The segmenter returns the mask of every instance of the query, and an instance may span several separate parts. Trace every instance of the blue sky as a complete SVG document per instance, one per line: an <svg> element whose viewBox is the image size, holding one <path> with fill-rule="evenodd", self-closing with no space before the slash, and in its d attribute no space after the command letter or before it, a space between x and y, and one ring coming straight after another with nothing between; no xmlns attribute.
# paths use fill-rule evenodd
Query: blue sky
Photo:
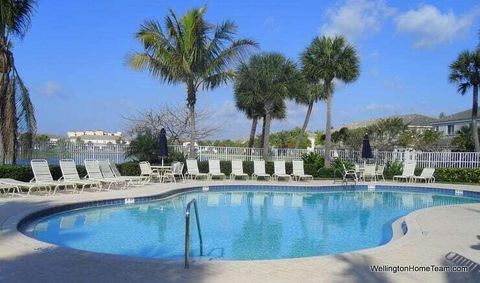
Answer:
<svg viewBox="0 0 480 283"><path fill-rule="evenodd" d="M334 96L333 118L335 127L355 121L397 114L421 113L437 117L440 112L451 113L468 109L471 105L471 95L461 96L457 94L455 86L448 83L448 66L461 50L474 48L479 43L480 17L480 6L477 1L366 1L252 1L135 1L131 0L101 1L95 0L73 1L50 0L40 1L32 21L32 26L24 40L16 43L15 52L17 67L29 87L36 112L39 132L64 135L67 130L103 129L111 131L125 130L125 120L121 117L132 115L146 109L159 107L164 104L175 105L184 104L186 96L183 85L173 86L162 84L144 72L133 71L124 64L128 53L141 50L133 35L145 19L157 19L162 22L169 8L173 8L179 15L191 8L207 4L207 19L215 24L228 19L239 25L239 36L257 40L262 51L278 51L297 61L300 54L316 35L344 34L357 48L361 61L361 75L355 83L338 86ZM221 122L224 126L217 138L238 138L248 136L250 124L234 107L232 83L212 91L198 94L198 108L210 111L213 120ZM272 130L289 129L302 124L306 107L288 103L288 117L283 121L273 121ZM325 129L325 107L323 103L317 103L308 130Z"/></svg>

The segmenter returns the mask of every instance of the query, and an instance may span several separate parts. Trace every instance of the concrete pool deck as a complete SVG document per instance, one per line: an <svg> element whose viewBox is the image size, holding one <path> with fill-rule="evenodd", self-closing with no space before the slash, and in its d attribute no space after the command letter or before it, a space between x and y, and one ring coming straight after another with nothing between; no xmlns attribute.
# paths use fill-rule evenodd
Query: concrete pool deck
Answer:
<svg viewBox="0 0 480 283"><path fill-rule="evenodd" d="M383 246L339 255L291 259L256 261L197 261L192 263L189 270L183 269L183 262L136 258L87 252L60 247L27 237L16 229L18 222L26 216L36 211L65 204L88 201L154 195L176 189L198 186L252 184L285 185L287 182L221 181L190 181L185 183L169 184L151 184L144 187L120 191L114 190L106 192L85 192L81 194L60 193L54 196L44 196L32 195L28 197L0 198L0 282L198 282L410 282L414 281L435 282L480 282L480 204L470 204L429 208L416 211L404 217L409 229L406 235ZM470 265L473 271L466 272L371 272L370 265L389 266L461 266ZM480 192L480 186L437 184L417 184L412 185L422 187L451 188ZM290 182L289 185L318 186L332 185L332 181L315 181L311 182ZM410 185L403 183L377 182L378 185Z"/></svg>

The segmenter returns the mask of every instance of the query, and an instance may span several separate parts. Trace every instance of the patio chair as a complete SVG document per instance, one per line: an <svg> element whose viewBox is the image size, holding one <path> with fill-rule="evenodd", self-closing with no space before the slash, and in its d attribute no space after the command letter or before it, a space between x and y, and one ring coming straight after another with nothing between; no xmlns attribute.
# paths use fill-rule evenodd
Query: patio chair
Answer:
<svg viewBox="0 0 480 283"><path fill-rule="evenodd" d="M138 185L145 185L148 181L148 177L144 176L122 176L122 175L116 166L116 164L112 163L109 161L110 168L112 171L115 177L122 177L130 179L133 182L138 182L133 184Z"/></svg>
<svg viewBox="0 0 480 283"><path fill-rule="evenodd" d="M220 160L208 160L209 168L209 178L211 179L214 177L218 177L221 179L225 180L226 177L224 173L221 172L220 165Z"/></svg>
<svg viewBox="0 0 480 283"><path fill-rule="evenodd" d="M0 183L4 185L10 186L14 186L19 189L17 190L20 194L22 189L27 189L27 197L33 190L38 189L40 192L43 188L47 192L49 192L50 188L51 185L47 183L34 183L19 181L14 179L8 178L0 178Z"/></svg>
<svg viewBox="0 0 480 283"><path fill-rule="evenodd" d="M121 181L122 181L126 183L126 187L135 185L135 182L142 181L146 179L148 177L136 176L116 176L111 167L109 160L98 160L98 164L101 172L104 178L118 179L116 180Z"/></svg>
<svg viewBox="0 0 480 283"><path fill-rule="evenodd" d="M291 181L291 176L287 174L286 175L286 170L285 161L283 160L275 160L274 163L274 171L273 178L277 181L281 178L287 180L287 181Z"/></svg>
<svg viewBox="0 0 480 283"><path fill-rule="evenodd" d="M100 167L97 160L93 159L85 159L84 162L85 168L87 172L87 176L89 180L99 181L105 184L107 184L107 190L111 189L113 185L114 186L119 186L122 188L126 188L127 182L123 180L121 180L114 178L108 178L104 177L100 169Z"/></svg>
<svg viewBox="0 0 480 283"><path fill-rule="evenodd" d="M192 179L197 179L200 177L204 177L207 179L209 178L209 174L205 173L200 173L198 167L198 163L196 159L187 159L186 162L187 167L187 171L186 175Z"/></svg>
<svg viewBox="0 0 480 283"><path fill-rule="evenodd" d="M356 171L354 170L347 170L347 169L345 165L346 164L342 164L343 168L343 175L342 182L347 183L349 179L353 180L356 183L358 181L358 177Z"/></svg>
<svg viewBox="0 0 480 283"><path fill-rule="evenodd" d="M165 172L162 177L164 181L166 179L171 179L172 181L176 183L176 177L178 176L183 181L185 181L185 177L183 173L184 164L181 162L173 162L171 171L165 171Z"/></svg>
<svg viewBox="0 0 480 283"><path fill-rule="evenodd" d="M244 173L243 166L243 161L241 160L232 160L231 162L232 170L230 175L230 179L234 181L237 177L244 178L245 176L245 180L248 180L249 177L248 174Z"/></svg>
<svg viewBox="0 0 480 283"><path fill-rule="evenodd" d="M161 182L161 177L162 179L160 172L157 170L152 169L150 163L147 161L141 161L143 162L139 162L139 165L141 173L140 176L145 177L147 177L148 182L150 182L154 176L155 177L158 178Z"/></svg>
<svg viewBox="0 0 480 283"><path fill-rule="evenodd" d="M254 172L252 175L252 179L254 180L258 180L259 177L267 180L271 180L271 175L266 173L265 168L265 161L263 160L254 160Z"/></svg>
<svg viewBox="0 0 480 283"><path fill-rule="evenodd" d="M293 160L292 163L292 168L293 166L292 172L292 176L294 179L295 180L299 181L302 179L309 180L313 180L313 176L304 173L304 164L303 160Z"/></svg>
<svg viewBox="0 0 480 283"><path fill-rule="evenodd" d="M41 184L48 184L49 189L53 188L53 193L54 195L59 187L64 187L66 191L68 187L71 187L73 193L75 192L77 187L77 183L69 181L63 180L65 181L55 181L52 176L49 168L47 160L43 159L34 159L30 162L34 177L30 182L33 182Z"/></svg>
<svg viewBox="0 0 480 283"><path fill-rule="evenodd" d="M414 176L413 179L415 183L418 180L424 180L426 184L427 183L433 183L435 182L434 171L435 173L435 168L424 168L422 171L420 176Z"/></svg>
<svg viewBox="0 0 480 283"><path fill-rule="evenodd" d="M2 195L8 195L8 193L11 193L11 197L15 196L15 192L17 192L20 196L20 187L19 189L18 185L10 184L4 184L0 182L0 191Z"/></svg>
<svg viewBox="0 0 480 283"><path fill-rule="evenodd" d="M80 176L78 173L75 162L73 159L61 159L59 162L63 180L68 181L74 182L82 187L81 191L82 193L87 185L90 188L96 187L98 190L102 190L102 183L98 181L83 179L82 180Z"/></svg>
<svg viewBox="0 0 480 283"><path fill-rule="evenodd" d="M376 181L376 165L374 164L367 164L366 166L365 164L364 170L362 176L363 181L365 181L368 179Z"/></svg>
<svg viewBox="0 0 480 283"><path fill-rule="evenodd" d="M383 181L385 181L384 174L385 165L379 165L376 170L375 173L377 180L380 179L377 177L381 177Z"/></svg>
<svg viewBox="0 0 480 283"><path fill-rule="evenodd" d="M416 168L416 163L409 163L405 162L403 166L402 175L397 175L393 176L393 181L396 181L404 179L408 182L412 181L414 176L415 166Z"/></svg>

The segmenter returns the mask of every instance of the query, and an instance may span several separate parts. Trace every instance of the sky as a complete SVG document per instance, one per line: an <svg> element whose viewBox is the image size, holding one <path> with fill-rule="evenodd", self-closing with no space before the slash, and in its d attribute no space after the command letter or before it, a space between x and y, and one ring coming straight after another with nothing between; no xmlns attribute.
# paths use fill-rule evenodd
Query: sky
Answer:
<svg viewBox="0 0 480 283"><path fill-rule="evenodd" d="M162 23L170 7L179 15L192 8L207 5L206 17L209 22L220 23L225 20L233 20L238 26L238 38L252 38L260 45L258 52L280 52L298 63L300 55L316 36L344 34L356 48L361 61L359 79L349 84L338 84L334 94L333 111L333 127L340 127L351 122L392 115L417 113L436 117L442 112L449 114L471 108L471 93L462 97L448 81L449 66L461 51L475 48L480 41L480 4L476 1L409 1L395 0L319 1L311 0L281 1L241 0L179 1L121 0L109 1L87 0L80 1L40 0L33 17L31 27L24 39L15 41L14 51L17 68L29 88L35 109L39 133L65 135L68 130L100 129L110 131L125 131L127 124L124 118L152 108L159 108L163 105L184 105L186 97L185 87L181 85L166 85L145 72L134 71L125 64L128 55L142 48L133 36L145 20L154 19ZM197 108L210 112L213 120L224 126L213 138L242 138L248 136L251 123L235 107L232 83L211 91L198 93ZM302 125L307 107L288 102L287 119L272 121L272 131L290 129ZM319 102L315 107L307 130L313 131L325 129L325 103Z"/></svg>

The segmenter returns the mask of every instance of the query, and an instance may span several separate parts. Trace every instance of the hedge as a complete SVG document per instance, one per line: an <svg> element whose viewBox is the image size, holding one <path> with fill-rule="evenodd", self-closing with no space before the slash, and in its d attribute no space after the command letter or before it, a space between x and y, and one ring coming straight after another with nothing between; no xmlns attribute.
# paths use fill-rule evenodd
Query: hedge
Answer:
<svg viewBox="0 0 480 283"><path fill-rule="evenodd" d="M434 175L437 182L462 183L480 183L480 168L475 169L463 168L437 168ZM0 165L0 178L10 178L27 182L31 180L33 176L30 166L18 165ZM327 168L323 167L319 168L317 165L309 164L304 164L304 168L305 174L309 174L317 178L323 178L332 179L334 176L334 168ZM128 162L116 165L122 175L131 176L139 175L140 173L138 162ZM397 165L389 164L385 169L385 178L390 179L395 175L400 175L402 167ZM231 161L220 161L221 171L228 176L231 172ZM62 176L59 165L51 165L50 170L55 181ZM253 161L244 161L243 166L244 172L250 175L253 173ZM199 161L199 172L208 173L208 161ZM270 174L274 173L274 162L266 162L266 173ZM77 166L77 170L82 178L86 174L85 166ZM292 162L286 162L286 174L292 174ZM423 169L417 168L414 174L419 175Z"/></svg>

